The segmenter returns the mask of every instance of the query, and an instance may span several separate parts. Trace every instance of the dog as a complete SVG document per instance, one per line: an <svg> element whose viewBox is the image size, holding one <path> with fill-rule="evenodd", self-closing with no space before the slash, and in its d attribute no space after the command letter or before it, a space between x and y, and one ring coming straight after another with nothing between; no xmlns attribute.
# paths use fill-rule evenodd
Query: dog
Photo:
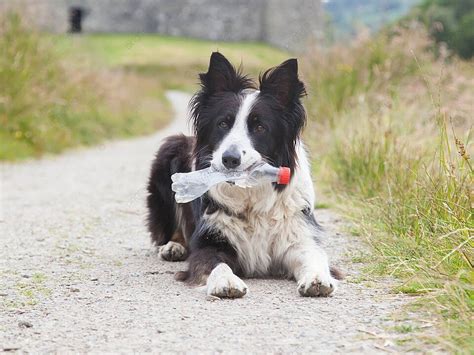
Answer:
<svg viewBox="0 0 474 355"><path fill-rule="evenodd" d="M170 261L188 260L188 270L176 273L176 279L194 285L205 285L208 295L223 298L239 298L247 294L248 288L242 278L273 276L283 276L296 280L299 294L308 297L329 296L335 291L340 274L336 269L330 268L327 255L318 242L322 231L313 214L314 196L309 160L300 136L306 121L306 112L300 100L306 95L305 87L298 77L298 59L290 59L260 75L258 84L233 66L221 53L215 52L211 55L208 71L199 75L201 87L190 102L191 119L194 130L194 137L179 135L168 137L161 146L152 164L148 185L148 226L153 243L159 247L161 258ZM292 174L289 185L264 182L254 187L245 189L229 183L222 183L213 187L203 196L189 203L176 204L171 186L171 175L207 168L211 165L222 171L243 171L263 161L272 165L290 167Z"/></svg>

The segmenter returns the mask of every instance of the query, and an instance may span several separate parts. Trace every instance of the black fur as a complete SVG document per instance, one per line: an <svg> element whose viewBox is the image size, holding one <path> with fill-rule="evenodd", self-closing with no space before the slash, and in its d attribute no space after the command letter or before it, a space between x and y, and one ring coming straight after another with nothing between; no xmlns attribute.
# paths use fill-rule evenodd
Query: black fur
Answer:
<svg viewBox="0 0 474 355"><path fill-rule="evenodd" d="M177 226L176 213L176 203L174 199L174 194L171 189L171 175L177 172L191 172L192 153L194 142L194 138L181 135L176 135L167 138L157 153L153 162L147 188L149 194L147 198L148 216L148 227L151 234L152 242L157 245L163 245L171 240L176 231L181 230L182 226ZM193 218L186 218L188 223L193 223ZM187 210L189 215L190 206L182 206ZM190 224L189 228L194 229Z"/></svg>
<svg viewBox="0 0 474 355"><path fill-rule="evenodd" d="M295 144L306 122L306 116L304 108L300 99L306 95L304 84L298 79L298 65L296 59L290 59L276 67L268 70L259 78L261 95L259 101L252 111L251 116L258 117L258 122L267 126L270 133L262 137L255 137L253 142L255 148L275 166L287 166L293 171L296 166L296 161ZM252 125L252 118L248 124ZM278 188L286 187L283 185Z"/></svg>

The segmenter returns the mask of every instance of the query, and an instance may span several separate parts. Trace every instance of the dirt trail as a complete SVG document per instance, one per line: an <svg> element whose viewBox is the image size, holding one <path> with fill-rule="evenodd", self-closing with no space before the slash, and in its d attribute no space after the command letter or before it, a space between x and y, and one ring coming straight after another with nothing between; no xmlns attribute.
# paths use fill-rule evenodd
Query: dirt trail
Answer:
<svg viewBox="0 0 474 355"><path fill-rule="evenodd" d="M361 247L357 239L343 233L343 222L329 210L317 210L317 219L327 230L326 246L331 258L350 274L334 297L315 299L299 297L294 282L283 280L247 280L250 291L244 299L215 301L206 300L203 290L190 288L173 280L173 272L184 269L184 263L167 263L160 260L151 248L144 222L145 212L145 186L151 160L163 137L174 132L187 131L186 114L188 95L171 91L168 95L176 110L176 119L169 127L150 137L108 143L97 147L70 152L60 156L18 164L2 164L0 233L0 350L16 349L31 352L75 351L82 352L208 351L261 352L367 353L397 350L391 316L405 301L401 296L390 293L386 285L380 284L370 287L357 281L359 269L346 255Z"/></svg>

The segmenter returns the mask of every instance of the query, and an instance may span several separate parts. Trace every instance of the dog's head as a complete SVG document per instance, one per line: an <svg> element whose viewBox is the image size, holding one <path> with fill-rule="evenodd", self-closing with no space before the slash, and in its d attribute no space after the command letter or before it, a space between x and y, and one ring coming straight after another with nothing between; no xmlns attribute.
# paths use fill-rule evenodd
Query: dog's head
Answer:
<svg viewBox="0 0 474 355"><path fill-rule="evenodd" d="M200 75L201 89L194 97L191 103L192 120L197 141L195 151L197 169L206 168L211 164L220 170L244 170L258 163L264 161L276 166L288 166L293 170L296 164L295 145L305 121L305 112L300 100L305 94L304 84L298 79L298 67L296 59L290 59L278 66L268 70L259 77L259 85L234 68L222 54L215 52L211 56L208 72Z"/></svg>

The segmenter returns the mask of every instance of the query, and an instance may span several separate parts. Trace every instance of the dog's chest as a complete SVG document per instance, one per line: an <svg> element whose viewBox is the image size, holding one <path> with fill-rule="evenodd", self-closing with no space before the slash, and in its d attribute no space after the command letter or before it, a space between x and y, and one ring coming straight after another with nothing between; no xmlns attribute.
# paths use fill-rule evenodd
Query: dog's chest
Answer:
<svg viewBox="0 0 474 355"><path fill-rule="evenodd" d="M271 184L267 184L250 189L243 189L236 187L221 185L211 190L210 197L226 208L204 216L208 223L218 229L237 251L239 261L247 276L254 276L265 275L277 269L285 252L296 239L308 234L300 231L308 228L301 211L304 207L305 201L293 187L278 194L273 188Z"/></svg>

